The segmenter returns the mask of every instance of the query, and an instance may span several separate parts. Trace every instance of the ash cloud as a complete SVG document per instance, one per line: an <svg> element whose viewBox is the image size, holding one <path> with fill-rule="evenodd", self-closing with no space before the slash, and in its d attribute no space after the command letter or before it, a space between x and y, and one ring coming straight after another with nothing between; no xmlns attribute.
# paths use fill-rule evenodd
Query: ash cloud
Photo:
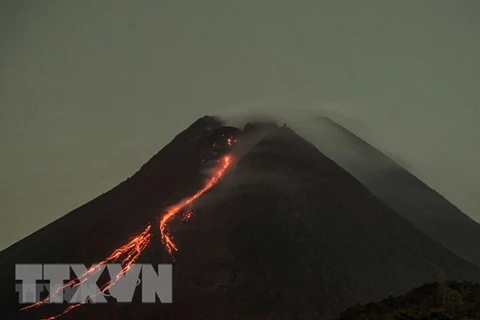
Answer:
<svg viewBox="0 0 480 320"><path fill-rule="evenodd" d="M344 168L355 167L356 173L366 178L372 169L387 171L398 166L395 162L386 162L382 159L365 154L364 148L359 145L360 140L353 135L359 132L363 132L361 139L365 139L368 144L368 135L373 134L354 110L357 106L352 106L336 104L326 104L322 107L300 108L281 106L271 106L265 105L247 106L243 108L231 109L223 112L219 116L226 124L240 128L253 121L271 121L281 125L285 124L292 129L299 135L311 143L321 152ZM376 146L374 147L409 170L413 167L398 155L387 152ZM362 161L364 162L368 156L369 166L365 167L361 166ZM347 130L341 126L346 125Z"/></svg>

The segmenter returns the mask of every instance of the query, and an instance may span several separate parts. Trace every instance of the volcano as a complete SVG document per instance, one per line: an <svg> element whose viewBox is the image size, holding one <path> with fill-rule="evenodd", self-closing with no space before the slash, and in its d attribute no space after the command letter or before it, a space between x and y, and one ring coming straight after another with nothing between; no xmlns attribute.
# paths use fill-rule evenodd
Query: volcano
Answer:
<svg viewBox="0 0 480 320"><path fill-rule="evenodd" d="M460 281L480 281L480 269L419 230L408 220L379 199L353 176L288 127L279 127L272 123L249 123L243 128L233 128L212 117L205 117L196 121L151 159L134 175L113 189L39 230L0 253L1 315L8 319L35 319L51 317L61 319L327 319L338 315L348 306L404 293L425 283L448 279ZM18 303L18 295L15 291L15 263L79 263L87 264L121 262L125 272L132 263L173 263L173 304L143 304L136 299L131 303L81 304L73 308L69 305L44 303L29 307ZM112 283L105 282L102 288L108 290Z"/></svg>

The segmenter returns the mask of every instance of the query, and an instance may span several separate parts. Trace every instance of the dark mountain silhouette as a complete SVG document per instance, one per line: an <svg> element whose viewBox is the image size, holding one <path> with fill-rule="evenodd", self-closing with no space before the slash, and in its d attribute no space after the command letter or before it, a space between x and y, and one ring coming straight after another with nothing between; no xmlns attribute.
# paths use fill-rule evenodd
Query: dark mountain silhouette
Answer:
<svg viewBox="0 0 480 320"><path fill-rule="evenodd" d="M338 320L355 320L359 319L382 320L386 319L393 320L427 320L480 319L480 284L468 282L444 282L440 283L432 283L426 284L409 292L404 295L396 297L391 296L379 302L372 302L365 305L352 307L345 311Z"/></svg>
<svg viewBox="0 0 480 320"><path fill-rule="evenodd" d="M407 220L378 200L370 191L343 169L290 129L263 123L248 124L243 130L224 126L215 118L205 117L198 120L151 159L133 176L115 188L34 233L0 253L1 315L13 319L35 319L60 313L66 305L44 305L35 309L19 312L18 298L14 290L14 263L92 263L100 261L152 223L152 242L141 254L138 263L159 263L172 261L161 240L158 222L165 209L194 194L204 185L206 169L211 162L227 153L232 155L234 163L224 177L193 204L193 217L186 222L176 219L170 227L179 252L174 252L174 304L140 304L137 299L131 304L85 305L65 315L59 319L323 319L337 315L348 306L400 294L425 283L446 279L480 281L480 269L454 254L422 233ZM229 138L237 142L232 148Z"/></svg>
<svg viewBox="0 0 480 320"><path fill-rule="evenodd" d="M321 118L317 139L320 150L345 169L366 186L372 193L414 224L419 229L424 233L440 243L453 252L480 267L480 225L462 212L440 194L428 186L396 162L363 140L329 118Z"/></svg>

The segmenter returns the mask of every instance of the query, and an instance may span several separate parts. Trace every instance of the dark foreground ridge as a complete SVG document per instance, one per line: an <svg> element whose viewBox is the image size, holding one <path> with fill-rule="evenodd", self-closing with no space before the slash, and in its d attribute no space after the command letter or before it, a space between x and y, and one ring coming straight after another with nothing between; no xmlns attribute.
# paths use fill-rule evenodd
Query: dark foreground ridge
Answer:
<svg viewBox="0 0 480 320"><path fill-rule="evenodd" d="M441 283L429 283L413 290L404 295L396 297L390 297L382 301L354 307L348 309L338 320L356 320L360 319L379 320L389 319L394 320L429 320L480 319L480 284L465 282L443 282Z"/></svg>
<svg viewBox="0 0 480 320"><path fill-rule="evenodd" d="M347 172L290 129L269 124L250 124L243 130L223 126L216 118L203 117L179 135L141 168L134 176L113 189L29 236L0 253L1 316L5 315L12 319L36 319L61 312L66 305L47 305L20 313L14 286L14 263L96 263L152 222L152 243L140 256L138 263L163 263L173 261L160 240L158 226L159 216L164 210L200 189L208 162L227 153L232 153L236 163L222 180L193 205L194 216L184 223L178 220L173 226L173 235L179 251L175 252L173 304L88 304L59 319L321 319L334 317L349 306L404 293L425 283L447 279L480 281L480 269L452 253L419 231L407 220L389 208ZM237 137L240 143L232 148L221 139L227 134Z"/></svg>

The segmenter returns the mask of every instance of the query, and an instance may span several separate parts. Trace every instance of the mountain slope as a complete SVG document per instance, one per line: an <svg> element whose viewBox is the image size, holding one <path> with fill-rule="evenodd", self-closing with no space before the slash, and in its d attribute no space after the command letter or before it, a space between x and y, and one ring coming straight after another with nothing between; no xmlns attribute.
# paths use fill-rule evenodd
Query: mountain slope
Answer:
<svg viewBox="0 0 480 320"><path fill-rule="evenodd" d="M126 182L1 252L0 267L5 271L0 277L2 314L18 319L55 314L64 309L63 305L47 305L24 312L16 313L13 277L13 263L81 262L88 263L99 261L151 223L153 227L152 241L137 261L143 263L158 263L172 261L161 241L157 223L165 209L196 193L204 183L204 165L228 152L235 162L223 178L193 204L193 215L187 222L177 219L172 222L170 231L178 250L174 252L174 301L173 305L115 304L83 306L61 318L68 319L138 318L147 319L280 319L319 319L334 316L351 304L381 299L389 295L403 293L426 282L447 279L480 281L480 270L424 235L409 222L374 197L360 182L288 128L277 128L270 124L248 125L243 132L234 128L224 127L214 118L204 117L178 136ZM226 135L240 141L233 149L222 142Z"/></svg>
<svg viewBox="0 0 480 320"><path fill-rule="evenodd" d="M319 133L316 139L317 147L328 156L349 172L371 190L372 193L414 224L420 230L458 255L480 266L480 225L474 221L443 197L390 158L338 124L328 118L320 118Z"/></svg>

